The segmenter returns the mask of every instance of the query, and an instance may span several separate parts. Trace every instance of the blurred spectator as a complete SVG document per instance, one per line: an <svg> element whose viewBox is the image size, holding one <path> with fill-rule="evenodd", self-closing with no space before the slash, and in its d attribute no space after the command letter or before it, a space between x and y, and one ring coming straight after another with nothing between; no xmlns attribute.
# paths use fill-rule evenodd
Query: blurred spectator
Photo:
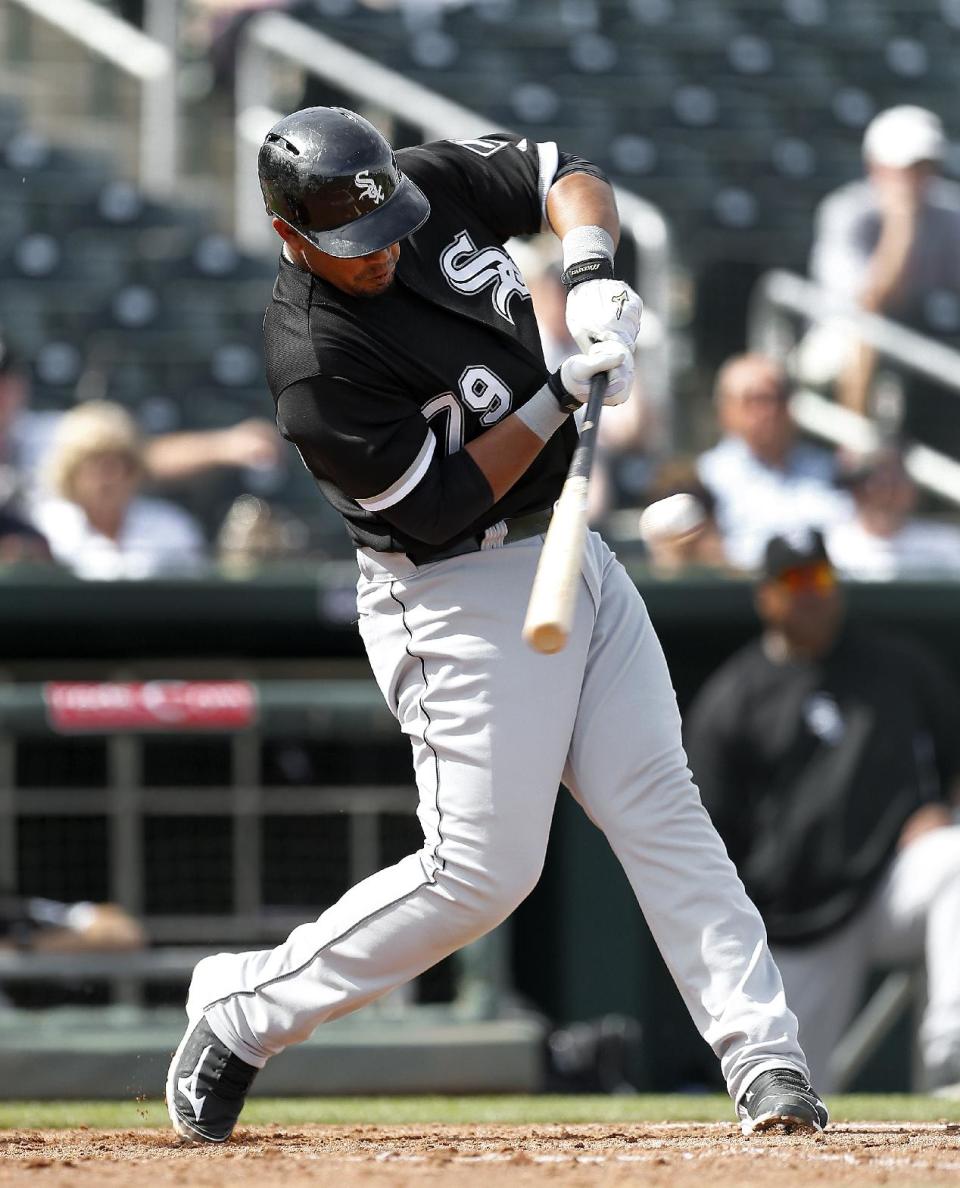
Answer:
<svg viewBox="0 0 960 1188"><path fill-rule="evenodd" d="M631 399L618 406L605 408L597 431L597 451L588 499L591 523L596 523L615 505L637 501L649 474L650 465L646 455L649 405L638 389ZM579 351L566 326L566 291L560 280L562 267L556 254L557 242L553 236L541 236L529 241L512 240L507 246L519 265L530 293L538 325L546 366L553 371L570 355Z"/></svg>
<svg viewBox="0 0 960 1188"><path fill-rule="evenodd" d="M703 518L698 528L690 533L673 537L654 537L645 540L648 564L654 575L665 580L699 571L720 571L728 568L723 541L715 516L715 499L699 479L694 462L686 459L674 459L659 465L646 492L647 501L651 504L676 494L689 494L694 498Z"/></svg>
<svg viewBox="0 0 960 1188"><path fill-rule="evenodd" d="M236 59L246 23L259 13L271 9L296 9L295 0L187 0L180 38L194 47L205 51L212 68L214 85L232 101L235 78Z"/></svg>
<svg viewBox="0 0 960 1188"><path fill-rule="evenodd" d="M9 344L0 336L0 565L51 561L51 554L45 538L25 516L22 505L22 473L26 458L33 456L34 451L30 433L30 421L24 414L27 397L27 382L22 368Z"/></svg>
<svg viewBox="0 0 960 1188"><path fill-rule="evenodd" d="M361 7L376 11L404 10L412 15L427 15L449 9L467 8L476 3L482 3L484 0L356 0L357 4ZM316 0L307 0L308 3L316 4Z"/></svg>
<svg viewBox="0 0 960 1188"><path fill-rule="evenodd" d="M55 557L81 577L96 579L145 578L163 575L196 573L203 564L204 546L202 532L187 512L171 503L138 495L144 472L143 447L135 422L121 406L101 401L90 401L62 416L48 462L49 484L56 497L39 503L35 519L48 540Z"/></svg>
<svg viewBox="0 0 960 1188"><path fill-rule="evenodd" d="M835 460L829 452L798 440L788 407L788 387L785 373L775 362L755 353L731 357L719 370L715 385L715 403L722 440L698 458L697 473L716 501L716 516L730 565L747 571L759 566L767 540L775 534L805 527L823 528L852 517L851 498L834 485Z"/></svg>
<svg viewBox="0 0 960 1188"><path fill-rule="evenodd" d="M305 524L285 511L256 496L246 494L237 497L226 514L217 537L217 559L223 570L235 576L243 576L257 569L261 564L282 558L303 557L307 548L309 532Z"/></svg>
<svg viewBox="0 0 960 1188"><path fill-rule="evenodd" d="M221 429L177 432L153 436L144 440L144 459L146 473L152 481L159 483L181 481L214 469L231 467L262 471L275 468L281 460L280 438L274 423L260 418L251 418Z"/></svg>
<svg viewBox="0 0 960 1188"><path fill-rule="evenodd" d="M63 414L58 412L39 412L29 409L30 385L28 367L0 332L0 504L31 520L31 510L40 494L38 490L44 462ZM150 437L143 444L143 461L145 478L160 483L188 480L211 471L229 467L263 469L278 466L281 458L280 439L273 422L256 418L223 429L163 434Z"/></svg>
<svg viewBox="0 0 960 1188"><path fill-rule="evenodd" d="M520 267L529 290L537 320L545 362L549 370L555 370L572 353L576 353L578 349L567 328L565 313L567 293L560 279L562 266L552 244L548 247L536 242L530 244L511 242L509 246Z"/></svg>
<svg viewBox="0 0 960 1188"><path fill-rule="evenodd" d="M880 113L867 127L863 144L866 178L846 185L826 198L819 208L810 266L813 279L834 293L859 304L866 311L881 314L938 337L960 335L960 186L938 175L948 145L941 122L934 113L915 106L899 106ZM906 402L899 430L932 446L960 456L960 407L955 396L912 374L905 376ZM838 394L843 403L859 412L867 411L876 358L873 348L844 339L841 344Z"/></svg>
<svg viewBox="0 0 960 1188"><path fill-rule="evenodd" d="M7 948L51 952L113 951L140 949L146 944L146 937L140 924L119 906L111 903L96 904L88 902L66 903L38 897L21 896L8 892L0 892L0 950Z"/></svg>
<svg viewBox="0 0 960 1188"><path fill-rule="evenodd" d="M12 509L17 507L25 511L30 500L27 492L39 461L48 444L57 420L57 414L28 412L29 380L26 367L9 342L0 335L0 501Z"/></svg>
<svg viewBox="0 0 960 1188"><path fill-rule="evenodd" d="M960 578L960 527L928 518L916 517L919 490L905 469L902 452L893 446L867 453L841 455L839 481L853 494L855 518L831 526L826 535L827 548L833 562L843 576L861 580L883 581L909 577Z"/></svg>
<svg viewBox="0 0 960 1188"><path fill-rule="evenodd" d="M809 532L770 540L755 600L764 635L731 657L705 684L687 715L685 740L691 768L706 806L765 922L813 1077L833 1089L828 1060L855 1012L870 965L927 962L928 1002L919 1036L929 1088L960 1081L960 829L950 805L960 788L960 689L924 648L845 623L844 603L819 533Z"/></svg>
<svg viewBox="0 0 960 1188"><path fill-rule="evenodd" d="M0 566L50 563L53 559L49 546L44 536L35 527L11 510L0 507Z"/></svg>

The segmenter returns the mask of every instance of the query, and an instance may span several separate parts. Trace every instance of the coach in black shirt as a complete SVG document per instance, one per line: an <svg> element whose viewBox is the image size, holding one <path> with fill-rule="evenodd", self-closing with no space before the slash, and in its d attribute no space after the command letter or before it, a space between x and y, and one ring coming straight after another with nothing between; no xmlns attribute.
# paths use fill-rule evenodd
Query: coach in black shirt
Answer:
<svg viewBox="0 0 960 1188"><path fill-rule="evenodd" d="M960 1081L960 830L950 804L960 785L960 693L940 664L921 647L846 623L842 596L819 534L772 539L766 550L764 576L756 590L756 605L765 629L761 637L733 656L705 685L687 716L686 743L690 764L703 799L752 898L762 913L789 1000L800 1019L800 1036L816 1081L830 1085L829 1057L853 1013L870 963L926 960L930 999L920 1037L930 1087Z"/></svg>

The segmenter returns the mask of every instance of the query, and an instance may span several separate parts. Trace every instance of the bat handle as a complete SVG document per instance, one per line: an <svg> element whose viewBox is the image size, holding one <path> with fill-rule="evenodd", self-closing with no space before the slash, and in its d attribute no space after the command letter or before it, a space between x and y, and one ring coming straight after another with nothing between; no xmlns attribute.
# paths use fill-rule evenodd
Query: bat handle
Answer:
<svg viewBox="0 0 960 1188"><path fill-rule="evenodd" d="M608 372L601 372L591 378L589 395L585 407L584 418L581 425L579 443L571 460L567 478L588 478L592 467L596 435L609 377Z"/></svg>
<svg viewBox="0 0 960 1188"><path fill-rule="evenodd" d="M597 426L608 379L606 372L592 378L579 443L571 460L567 476L543 545L529 601L522 634L526 642L538 652L551 654L565 647L572 624L587 527L587 505L589 482L593 460Z"/></svg>

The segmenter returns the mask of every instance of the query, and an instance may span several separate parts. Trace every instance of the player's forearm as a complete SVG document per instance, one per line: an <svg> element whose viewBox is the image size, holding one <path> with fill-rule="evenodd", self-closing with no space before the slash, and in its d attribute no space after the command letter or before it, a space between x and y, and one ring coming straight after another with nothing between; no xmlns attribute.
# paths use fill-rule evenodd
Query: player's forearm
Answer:
<svg viewBox="0 0 960 1188"><path fill-rule="evenodd" d="M612 188L607 182L586 173L573 173L567 175L552 185L547 195L546 210L550 226L560 239L574 228L581 226L597 226L609 233L615 248L619 241L620 223Z"/></svg>
<svg viewBox="0 0 960 1188"><path fill-rule="evenodd" d="M615 405L625 400L632 382L633 368L631 356L621 343L597 342L590 349L589 355L574 355L568 358L557 372L513 414L467 445L466 449L498 500L518 481L545 444L563 425L572 411L588 401L593 378L602 372L608 373L604 403Z"/></svg>
<svg viewBox="0 0 960 1188"><path fill-rule="evenodd" d="M542 449L546 442L515 414L504 419L491 429L466 445L466 449L491 487L494 502L499 501L523 475Z"/></svg>

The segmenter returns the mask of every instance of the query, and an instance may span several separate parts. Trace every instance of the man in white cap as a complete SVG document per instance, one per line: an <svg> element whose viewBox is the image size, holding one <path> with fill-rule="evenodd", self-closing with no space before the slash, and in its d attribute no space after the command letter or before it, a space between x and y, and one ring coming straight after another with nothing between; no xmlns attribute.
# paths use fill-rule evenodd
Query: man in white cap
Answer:
<svg viewBox="0 0 960 1188"><path fill-rule="evenodd" d="M960 187L938 175L948 145L941 121L932 111L906 104L883 111L868 124L862 145L867 176L828 195L817 211L815 237L810 266L813 278L831 291L857 302L864 310L890 317L927 332L960 332ZM865 411L874 364L874 352L862 345L840 381L840 399L858 411ZM910 394L907 430L930 440L929 424ZM943 396L941 421L958 411L948 396ZM957 324L951 327L951 312Z"/></svg>

